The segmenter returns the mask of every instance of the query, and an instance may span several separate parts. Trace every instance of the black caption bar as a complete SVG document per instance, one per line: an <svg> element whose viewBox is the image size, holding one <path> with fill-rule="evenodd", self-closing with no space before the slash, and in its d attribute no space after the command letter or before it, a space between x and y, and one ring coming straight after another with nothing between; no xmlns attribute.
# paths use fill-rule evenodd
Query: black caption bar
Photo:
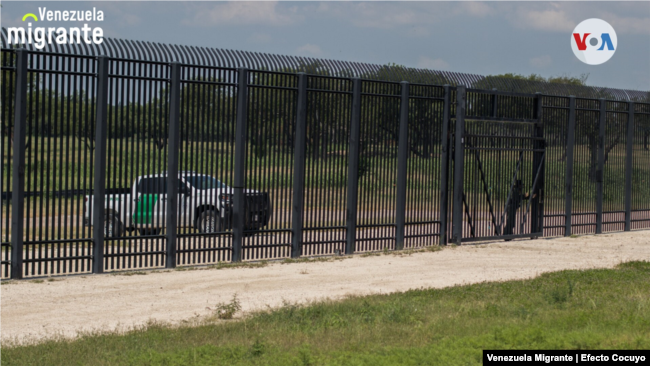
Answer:
<svg viewBox="0 0 650 366"><path fill-rule="evenodd" d="M603 365L608 364L625 365L647 365L650 358L650 350L599 350L583 351L531 350L483 350L483 365L550 365L598 364Z"/></svg>

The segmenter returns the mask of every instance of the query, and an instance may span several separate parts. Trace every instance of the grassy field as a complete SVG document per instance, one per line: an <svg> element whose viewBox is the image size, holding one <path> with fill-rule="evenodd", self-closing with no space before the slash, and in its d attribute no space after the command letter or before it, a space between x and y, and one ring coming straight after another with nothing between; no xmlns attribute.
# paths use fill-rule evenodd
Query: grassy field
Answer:
<svg viewBox="0 0 650 366"><path fill-rule="evenodd" d="M277 310L256 313L239 320L217 320L230 317L239 310L236 299L227 304L215 304L215 319L175 328L154 324L122 334L87 334L74 341L60 339L32 345L3 345L1 360L3 365L307 365L457 365L480 364L483 349L650 349L650 262L631 262L609 269L549 273L531 280L476 284L437 290L421 289L388 295L349 298L339 302L322 302L304 306L288 304Z"/></svg>
<svg viewBox="0 0 650 366"><path fill-rule="evenodd" d="M51 138L33 137L29 148L26 152L26 190L44 190L49 191L88 188L92 186L93 174L93 151L80 139L71 137ZM108 140L108 150L107 188L119 188L130 187L137 176L157 173L166 170L166 148L160 150L152 139L124 138ZM181 144L179 170L190 170L214 175L227 184L232 184L234 164L232 144L223 142L190 142ZM250 151L247 155L247 183L253 187L272 187L276 189L291 186L292 179L293 155L285 146L269 146L263 156L257 155ZM343 144L329 144L324 159L313 159L312 154L307 155L308 182L314 188L344 188L347 180L347 147ZM396 174L387 174L388 170L396 169L396 148L385 149L380 145L368 145L361 157L361 171L360 188L374 190L393 186ZM409 161L409 184L411 188L425 191L439 189L439 179L426 179L439 172L440 146L435 146L431 160L412 155ZM605 186L617 187L619 183L624 183L625 145L619 145L609 154L605 169ZM574 176L575 190L579 195L583 184L590 185L587 178L589 163L589 154L585 146L577 145L575 153ZM546 180L564 182L564 148L549 146L547 150L546 170L554 174ZM489 152L480 153L483 167L502 167L505 173L514 171L518 156ZM650 151L645 151L641 145L635 145L635 174L642 180L650 171ZM9 157L10 143L3 143L3 176L10 174ZM467 174L474 174L478 165L472 153L466 152L465 166ZM6 178L2 179L2 191L10 190ZM493 170L488 176L488 183L492 186L495 175ZM574 200L593 199L590 195L583 197L574 195ZM531 166L524 166L527 175L533 174ZM472 191L474 187L467 185L465 190ZM604 201L610 200L606 191Z"/></svg>

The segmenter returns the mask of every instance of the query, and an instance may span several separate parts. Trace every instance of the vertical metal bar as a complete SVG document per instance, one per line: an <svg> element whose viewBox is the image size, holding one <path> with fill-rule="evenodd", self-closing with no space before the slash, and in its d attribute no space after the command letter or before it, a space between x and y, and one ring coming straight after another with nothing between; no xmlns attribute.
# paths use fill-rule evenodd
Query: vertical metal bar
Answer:
<svg viewBox="0 0 650 366"><path fill-rule="evenodd" d="M575 96L569 96L569 117L566 152L565 192L565 236L571 236L572 206L573 178L573 164L576 122L576 103Z"/></svg>
<svg viewBox="0 0 650 366"><path fill-rule="evenodd" d="M454 185L453 208L452 233L452 242L459 245L462 239L463 219L463 189L464 167L464 137L465 131L466 87L460 84L457 89L456 124L455 130Z"/></svg>
<svg viewBox="0 0 650 366"><path fill-rule="evenodd" d="M248 105L248 69L239 67L238 72L237 106L236 115L235 148L234 178L233 191L234 189L232 221L233 227L232 262L240 262L242 258L242 252L243 234L245 217L244 186L246 162L247 119Z"/></svg>
<svg viewBox="0 0 650 366"><path fill-rule="evenodd" d="M400 117L398 151L398 157L396 197L396 235L395 250L400 250L404 248L405 224L406 196L407 190L406 186L407 182L406 175L407 175L408 153L408 128L409 106L409 83L405 81L401 81L401 96Z"/></svg>
<svg viewBox="0 0 650 366"><path fill-rule="evenodd" d="M450 97L450 85L444 85L444 101L442 121L441 146L440 177L440 217L440 245L447 245L448 239L448 182L449 160L449 131Z"/></svg>
<svg viewBox="0 0 650 366"><path fill-rule="evenodd" d="M177 62L170 63L170 105L168 141L168 147L167 188L166 223L166 234L167 238L166 253L166 268L175 268L176 264L178 197L178 173L180 142L180 105L181 83L181 65Z"/></svg>
<svg viewBox="0 0 650 366"><path fill-rule="evenodd" d="M23 275L23 229L24 221L25 160L27 116L27 81L28 53L26 49L20 49L16 51L16 78L15 101L14 105L15 111L14 120L12 188L11 254L11 279L21 279Z"/></svg>
<svg viewBox="0 0 650 366"><path fill-rule="evenodd" d="M355 249L357 221L358 176L359 162L360 140L361 99L361 80L357 78L352 79L353 85L352 108L349 143L348 172L347 201L347 215L346 222L347 230L345 254L353 254Z"/></svg>
<svg viewBox="0 0 650 366"><path fill-rule="evenodd" d="M98 57L97 64L97 85L96 108L95 144L94 169L94 184L92 214L93 236L93 273L103 273L104 269L104 239L105 201L106 156L107 146L107 128L108 90L109 80L108 76L109 70L109 57L103 55Z"/></svg>
<svg viewBox="0 0 650 366"><path fill-rule="evenodd" d="M635 105L634 102L629 102L628 117L627 129L626 146L625 176L625 222L624 231L631 231L631 219L632 197L632 180L633 158L634 122Z"/></svg>
<svg viewBox="0 0 650 366"><path fill-rule="evenodd" d="M530 192L531 208L531 233L541 233L543 236L543 229L544 213L543 204L545 168L545 160L544 156L545 152L541 151L535 151L533 154L533 164L532 177L536 177L539 170L539 172L536 190ZM545 145L542 119L543 115L543 101L541 93L536 93L536 97L534 103L535 108L534 113L537 121L534 127L534 136L535 138L533 146L534 150L540 150L545 149Z"/></svg>
<svg viewBox="0 0 650 366"><path fill-rule="evenodd" d="M596 173L596 230L596 234L602 233L603 209L603 189L604 167L604 156L605 134L606 108L606 100L603 98L600 99L599 124L598 151L597 162L598 165Z"/></svg>
<svg viewBox="0 0 650 366"><path fill-rule="evenodd" d="M302 72L298 74L298 91L297 108L296 133L294 149L293 194L292 233L293 233L291 257L296 258L300 257L302 253L303 229L304 200L305 180L306 149L307 97L307 86L308 78L306 74Z"/></svg>

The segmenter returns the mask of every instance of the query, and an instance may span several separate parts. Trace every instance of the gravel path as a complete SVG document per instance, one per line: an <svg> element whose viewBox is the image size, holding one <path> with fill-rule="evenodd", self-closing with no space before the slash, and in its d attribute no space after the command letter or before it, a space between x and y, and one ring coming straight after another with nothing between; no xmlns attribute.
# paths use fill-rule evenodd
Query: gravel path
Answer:
<svg viewBox="0 0 650 366"><path fill-rule="evenodd" d="M216 303L229 301L236 293L244 312L263 308L280 306L284 302L304 302L328 298L338 299L351 294L387 293L423 287L436 288L487 281L499 281L530 278L546 272L570 269L605 268L630 260L650 260L650 230L579 237L513 241L445 248L441 251L396 255L357 256L324 262L271 263L261 268L242 268L175 271L150 271L143 275L93 275L69 277L57 277L52 281L12 281L1 285L1 341L34 341L57 335L72 337L80 331L124 329L153 320L174 323L211 314Z"/></svg>

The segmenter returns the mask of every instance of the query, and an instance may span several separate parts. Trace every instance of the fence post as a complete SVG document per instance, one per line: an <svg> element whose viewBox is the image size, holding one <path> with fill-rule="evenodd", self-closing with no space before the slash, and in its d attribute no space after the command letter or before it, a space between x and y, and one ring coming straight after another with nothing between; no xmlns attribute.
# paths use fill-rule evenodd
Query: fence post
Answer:
<svg viewBox="0 0 650 366"><path fill-rule="evenodd" d="M625 176L625 222L624 231L631 231L631 219L632 197L632 180L633 158L634 122L635 105L634 102L629 102L628 117L627 129L626 146Z"/></svg>
<svg viewBox="0 0 650 366"><path fill-rule="evenodd" d="M302 72L298 74L298 88L297 109L296 132L294 151L293 205L292 220L293 233L291 258L296 258L300 257L302 253L303 231L304 198L305 178L306 148L307 98L307 86L308 78L306 74Z"/></svg>
<svg viewBox="0 0 650 366"><path fill-rule="evenodd" d="M360 143L361 96L361 80L357 78L352 79L353 85L352 108L349 143L348 172L347 199L347 216L346 220L347 232L345 253L349 255L354 253L356 240L357 218L358 179L358 174Z"/></svg>
<svg viewBox="0 0 650 366"><path fill-rule="evenodd" d="M28 50L19 48L16 52L16 74L15 105L13 146L12 193L11 250L11 271L10 275L12 279L19 279L23 278L23 241L24 229L23 225L24 215L25 149L26 140L27 116L26 106L27 102L27 96Z"/></svg>
<svg viewBox="0 0 650 366"><path fill-rule="evenodd" d="M106 163L107 135L107 115L109 74L109 56L102 55L97 58L97 84L96 107L95 144L94 169L94 186L92 208L93 242L93 273L99 274L104 272L104 251L105 189Z"/></svg>
<svg viewBox="0 0 650 366"><path fill-rule="evenodd" d="M235 140L235 146L234 181L233 188L234 192L233 199L233 215L232 219L233 227L232 262L240 262L242 259L242 250L244 223L245 219L244 184L246 159L247 121L248 95L248 70L245 68L238 68L238 75L237 106Z"/></svg>
<svg viewBox="0 0 650 366"><path fill-rule="evenodd" d="M460 84L457 88L456 124L455 131L455 146L454 169L454 189L453 204L452 239L453 243L460 245L462 239L463 225L463 193L464 163L464 147L466 95L466 87Z"/></svg>
<svg viewBox="0 0 650 366"><path fill-rule="evenodd" d="M572 201L573 179L573 161L575 137L576 120L575 115L576 103L575 96L569 96L569 117L566 153L566 157L565 188L565 236L570 236L572 231L571 221L572 223Z"/></svg>
<svg viewBox="0 0 650 366"><path fill-rule="evenodd" d="M538 167L540 172L537 189L538 194L531 192L531 233L540 233L543 237L544 221L544 207L545 163L545 152L536 150L533 154L533 168L532 177L535 177ZM545 149L544 128L542 120L543 116L543 97L541 93L536 93L535 104L535 118L537 121L534 127L535 139L533 146L537 150Z"/></svg>
<svg viewBox="0 0 650 366"><path fill-rule="evenodd" d="M179 62L174 62L170 64L170 106L168 142L167 193L166 222L166 234L167 238L166 255L166 268L176 268L176 263L177 235L178 181L178 170L180 143L180 105L181 83L181 67Z"/></svg>
<svg viewBox="0 0 650 366"><path fill-rule="evenodd" d="M602 97L599 101L600 105L599 116L599 130L597 158L597 162L598 166L596 172L596 234L602 234L603 208L603 189L604 167L604 156L605 134L606 108L606 100Z"/></svg>
<svg viewBox="0 0 650 366"><path fill-rule="evenodd" d="M448 239L448 181L449 159L449 132L450 96L450 89L449 85L444 85L444 100L442 121L441 146L440 179L440 222L440 245L447 245Z"/></svg>
<svg viewBox="0 0 650 366"><path fill-rule="evenodd" d="M398 151L398 163L396 195L396 235L395 250L401 250L404 248L405 226L405 220L407 181L406 177L407 173L408 155L408 128L409 106L409 83L405 81L401 81L401 94L400 117Z"/></svg>

